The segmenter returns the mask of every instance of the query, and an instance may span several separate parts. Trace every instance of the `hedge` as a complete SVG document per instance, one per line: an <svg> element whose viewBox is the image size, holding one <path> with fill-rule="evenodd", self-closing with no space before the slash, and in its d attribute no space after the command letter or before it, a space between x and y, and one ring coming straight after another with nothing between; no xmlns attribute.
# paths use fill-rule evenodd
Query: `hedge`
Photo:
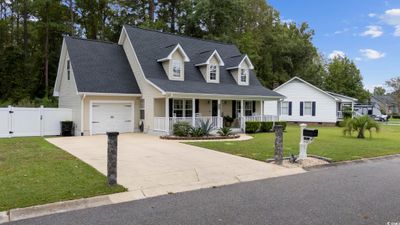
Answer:
<svg viewBox="0 0 400 225"><path fill-rule="evenodd" d="M270 132L272 130L273 126L273 122L269 121L270 122L260 122L260 132Z"/></svg>
<svg viewBox="0 0 400 225"><path fill-rule="evenodd" d="M283 126L283 130L285 131L287 126L287 122L285 121L279 121L274 123L276 124L274 125L282 125Z"/></svg>
<svg viewBox="0 0 400 225"><path fill-rule="evenodd" d="M245 128L246 133L267 132L269 132L273 131L274 122L270 121L266 122L261 122L249 121L245 123L246 129ZM276 124L274 125L281 125L283 126L283 130L285 131L287 126L287 122L285 121L279 121L274 123Z"/></svg>
<svg viewBox="0 0 400 225"><path fill-rule="evenodd" d="M246 133L255 133L259 130L260 126L260 122L249 121L245 123L245 129Z"/></svg>

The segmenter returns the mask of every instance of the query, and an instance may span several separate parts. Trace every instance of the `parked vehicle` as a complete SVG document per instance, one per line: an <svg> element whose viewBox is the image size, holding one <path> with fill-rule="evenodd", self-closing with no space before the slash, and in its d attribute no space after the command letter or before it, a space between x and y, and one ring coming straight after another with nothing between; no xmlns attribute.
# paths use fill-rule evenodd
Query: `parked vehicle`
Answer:
<svg viewBox="0 0 400 225"><path fill-rule="evenodd" d="M376 121L387 122L389 118L388 115L372 115L371 117Z"/></svg>

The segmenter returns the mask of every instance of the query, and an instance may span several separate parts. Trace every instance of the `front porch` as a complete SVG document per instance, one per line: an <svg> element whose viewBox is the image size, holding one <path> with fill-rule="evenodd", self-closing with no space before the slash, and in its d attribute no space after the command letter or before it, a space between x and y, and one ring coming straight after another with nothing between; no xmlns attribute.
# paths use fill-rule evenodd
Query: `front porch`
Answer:
<svg viewBox="0 0 400 225"><path fill-rule="evenodd" d="M245 131L245 121L278 121L278 117L273 115L263 115L264 101L266 99L258 99L254 100L250 99L243 99L239 100L229 99L209 99L187 98L164 98L160 99L154 99L154 104L153 131L171 134L175 123L182 121L188 122L191 126L196 127L200 126L201 122L209 121L212 124L214 131L222 127L231 127L233 131L240 132Z"/></svg>

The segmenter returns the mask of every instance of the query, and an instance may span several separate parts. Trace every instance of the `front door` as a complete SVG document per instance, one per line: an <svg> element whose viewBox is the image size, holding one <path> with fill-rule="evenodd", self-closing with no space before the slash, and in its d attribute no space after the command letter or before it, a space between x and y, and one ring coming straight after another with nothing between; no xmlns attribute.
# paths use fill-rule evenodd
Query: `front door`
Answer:
<svg viewBox="0 0 400 225"><path fill-rule="evenodd" d="M218 101L216 100L212 100L212 116L214 117L218 116Z"/></svg>

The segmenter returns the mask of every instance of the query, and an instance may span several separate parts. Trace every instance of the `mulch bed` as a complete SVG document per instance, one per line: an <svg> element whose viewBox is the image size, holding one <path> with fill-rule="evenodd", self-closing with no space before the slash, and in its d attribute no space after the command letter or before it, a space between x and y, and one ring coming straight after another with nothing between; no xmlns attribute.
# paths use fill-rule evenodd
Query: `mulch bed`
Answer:
<svg viewBox="0 0 400 225"><path fill-rule="evenodd" d="M235 139L240 137L240 135L231 135L229 136L213 136L195 137L188 137L170 136L160 136L161 139L170 140L212 140L229 139Z"/></svg>

